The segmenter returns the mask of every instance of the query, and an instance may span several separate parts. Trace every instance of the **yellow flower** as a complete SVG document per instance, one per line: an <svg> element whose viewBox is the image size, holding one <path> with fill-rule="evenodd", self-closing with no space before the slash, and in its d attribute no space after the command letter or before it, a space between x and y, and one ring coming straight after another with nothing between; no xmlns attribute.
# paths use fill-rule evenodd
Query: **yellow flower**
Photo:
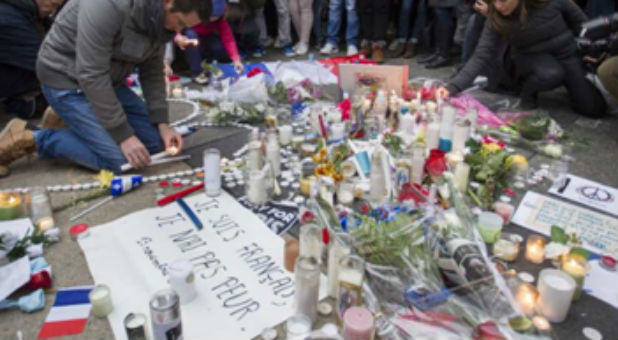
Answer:
<svg viewBox="0 0 618 340"><path fill-rule="evenodd" d="M482 145L482 149L487 152L490 153L492 153L498 151L502 149L502 147L496 143L487 143Z"/></svg>
<svg viewBox="0 0 618 340"><path fill-rule="evenodd" d="M524 171L528 169L528 164L527 159L522 155L518 154L514 154L509 156L506 160L506 164L510 167L511 166L515 166L520 170Z"/></svg>
<svg viewBox="0 0 618 340"><path fill-rule="evenodd" d="M96 178L99 182L100 187L105 188L109 188L111 184L111 181L114 177L114 173L110 171L106 170L101 170L97 176L96 177Z"/></svg>

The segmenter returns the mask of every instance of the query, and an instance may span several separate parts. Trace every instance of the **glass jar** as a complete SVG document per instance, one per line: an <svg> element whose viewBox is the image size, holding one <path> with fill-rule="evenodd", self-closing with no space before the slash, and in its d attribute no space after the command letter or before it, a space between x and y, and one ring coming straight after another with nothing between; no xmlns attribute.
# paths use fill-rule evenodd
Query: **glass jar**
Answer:
<svg viewBox="0 0 618 340"><path fill-rule="evenodd" d="M339 265L337 296L337 313L339 321L342 322L344 312L349 308L353 306L359 306L363 304L362 291L362 285L364 278L365 261L358 256L352 255L348 255L341 258Z"/></svg>
<svg viewBox="0 0 618 340"><path fill-rule="evenodd" d="M221 191L221 177L220 170L221 156L219 150L214 148L210 148L205 150L203 155L204 173L204 181L205 191L208 196L213 197L220 195Z"/></svg>
<svg viewBox="0 0 618 340"><path fill-rule="evenodd" d="M300 226L300 233L299 237L300 241L300 251L299 253L301 257L315 257L319 262L322 254L322 228L316 224L311 223Z"/></svg>
<svg viewBox="0 0 618 340"><path fill-rule="evenodd" d="M38 186L32 188L29 190L30 196L30 210L31 218L34 224L38 229L42 233L50 229L54 228L55 223L53 217L52 210L48 193L45 187Z"/></svg>
<svg viewBox="0 0 618 340"><path fill-rule="evenodd" d="M318 259L312 256L301 256L296 260L295 269L295 297L296 313L308 316L312 323L316 321L317 317L317 308L319 297L320 268Z"/></svg>

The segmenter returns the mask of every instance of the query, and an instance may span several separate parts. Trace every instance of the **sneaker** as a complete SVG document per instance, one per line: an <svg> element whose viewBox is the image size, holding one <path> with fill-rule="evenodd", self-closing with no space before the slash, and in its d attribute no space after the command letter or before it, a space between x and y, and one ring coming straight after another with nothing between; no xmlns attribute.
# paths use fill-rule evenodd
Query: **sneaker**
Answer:
<svg viewBox="0 0 618 340"><path fill-rule="evenodd" d="M307 44L302 43L298 43L295 49L295 53L298 55L303 55L307 54L308 50L308 48Z"/></svg>
<svg viewBox="0 0 618 340"><path fill-rule="evenodd" d="M353 56L358 54L359 52L356 46L351 44L347 46L347 56Z"/></svg>
<svg viewBox="0 0 618 340"><path fill-rule="evenodd" d="M276 38L273 44L273 47L276 48L282 48L286 46L286 44L285 44L278 38Z"/></svg>
<svg viewBox="0 0 618 340"><path fill-rule="evenodd" d="M406 45L406 48L403 57L404 58L408 59L414 57L416 54L417 47L417 43L412 42L408 42Z"/></svg>
<svg viewBox="0 0 618 340"><path fill-rule="evenodd" d="M264 56L265 55L265 51L264 47L261 47L261 46L257 48L251 53L252 57L256 58L260 58Z"/></svg>
<svg viewBox="0 0 618 340"><path fill-rule="evenodd" d="M331 54L338 53L338 47L335 45L331 43L327 42L320 50L320 54L324 54L328 55Z"/></svg>
<svg viewBox="0 0 618 340"><path fill-rule="evenodd" d="M371 55L372 51L371 45L368 41L364 40L361 44L361 48L360 53L368 57Z"/></svg>
<svg viewBox="0 0 618 340"><path fill-rule="evenodd" d="M296 55L296 54L290 45L285 45L287 46L283 47L283 51L284 55L288 57L292 57Z"/></svg>
<svg viewBox="0 0 618 340"><path fill-rule="evenodd" d="M404 45L404 41L403 41L400 39L394 39L391 43L388 48L388 51L393 52L399 49L400 47L400 46Z"/></svg>
<svg viewBox="0 0 618 340"><path fill-rule="evenodd" d="M209 82L209 76L204 73L202 73L192 78L192 81L197 84L200 85L207 85Z"/></svg>
<svg viewBox="0 0 618 340"><path fill-rule="evenodd" d="M275 42L276 41L269 36L267 36L266 40L263 45L265 46L263 47L268 47L272 46Z"/></svg>

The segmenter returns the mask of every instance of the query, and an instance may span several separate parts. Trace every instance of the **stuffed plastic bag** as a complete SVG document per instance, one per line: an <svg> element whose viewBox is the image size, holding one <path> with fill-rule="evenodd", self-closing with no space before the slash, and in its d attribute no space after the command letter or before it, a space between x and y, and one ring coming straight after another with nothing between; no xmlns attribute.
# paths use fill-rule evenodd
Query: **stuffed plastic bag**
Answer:
<svg viewBox="0 0 618 340"><path fill-rule="evenodd" d="M258 74L250 78L244 77L239 78L239 80L230 86L228 93L228 100L233 102L250 103L267 103L269 99L266 76L268 75L261 73L263 74Z"/></svg>

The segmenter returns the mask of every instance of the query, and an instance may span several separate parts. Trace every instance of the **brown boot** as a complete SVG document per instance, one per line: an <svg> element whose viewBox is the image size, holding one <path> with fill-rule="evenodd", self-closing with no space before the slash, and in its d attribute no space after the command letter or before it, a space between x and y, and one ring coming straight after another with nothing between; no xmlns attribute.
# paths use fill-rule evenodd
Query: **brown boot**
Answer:
<svg viewBox="0 0 618 340"><path fill-rule="evenodd" d="M0 178L3 178L9 176L10 174L11 173L9 168L5 166L0 165Z"/></svg>
<svg viewBox="0 0 618 340"><path fill-rule="evenodd" d="M36 146L32 132L26 128L26 121L19 119L12 119L0 133L0 166L6 167L14 161L24 156L34 153L36 150Z"/></svg>
<svg viewBox="0 0 618 340"><path fill-rule="evenodd" d="M406 45L404 42L400 42L393 51L391 55L391 57L396 58L402 57L402 56L406 50Z"/></svg>
<svg viewBox="0 0 618 340"><path fill-rule="evenodd" d="M403 58L409 59L414 57L416 53L416 49L417 45L418 44L410 42L406 44L405 54L404 52Z"/></svg>
<svg viewBox="0 0 618 340"><path fill-rule="evenodd" d="M384 62L384 57L383 53L382 48L379 44L374 44L371 56L371 59L375 61L376 63L380 64Z"/></svg>
<svg viewBox="0 0 618 340"><path fill-rule="evenodd" d="M48 106L43 115L40 126L43 129L55 129L53 130L62 129L66 129L67 127L60 117L55 113L51 106Z"/></svg>

